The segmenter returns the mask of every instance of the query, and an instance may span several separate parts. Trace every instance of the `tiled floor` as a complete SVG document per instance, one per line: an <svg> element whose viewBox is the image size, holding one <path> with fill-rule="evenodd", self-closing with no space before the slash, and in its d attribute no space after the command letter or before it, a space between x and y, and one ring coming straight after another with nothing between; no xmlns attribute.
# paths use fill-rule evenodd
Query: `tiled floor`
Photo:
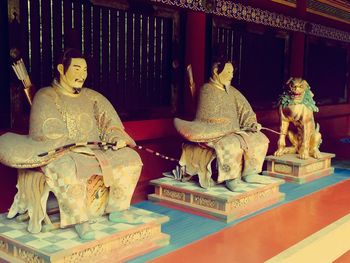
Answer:
<svg viewBox="0 0 350 263"><path fill-rule="evenodd" d="M37 234L32 234L27 231L27 222L18 222L14 220L6 218L6 214L0 214L0 239L9 244L19 244L24 247L34 251L47 257L55 256L64 253L68 250L77 250L84 244L89 242L93 243L97 240L104 240L105 243L112 238L113 235L124 233L128 236L136 228L144 224L156 225L158 221L163 222L167 221L168 218L156 213L133 207L129 208L134 212L136 222L143 222L136 224L114 223L108 220L107 217L101 217L96 219L91 225L95 234L95 240L88 241L80 239L72 227L70 227L63 229L58 229L48 232L41 232Z"/></svg>

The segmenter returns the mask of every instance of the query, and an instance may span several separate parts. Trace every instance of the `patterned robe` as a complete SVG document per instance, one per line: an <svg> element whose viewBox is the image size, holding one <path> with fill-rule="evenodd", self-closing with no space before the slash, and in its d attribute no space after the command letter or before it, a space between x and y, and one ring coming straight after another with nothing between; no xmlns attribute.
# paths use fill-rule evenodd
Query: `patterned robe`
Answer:
<svg viewBox="0 0 350 263"><path fill-rule="evenodd" d="M37 154L71 143L91 141L109 141L113 138L123 139L129 146L136 144L126 132L116 112L107 99L97 92L87 88L83 88L80 94L68 95L64 94L58 86L41 88L35 96L31 110L29 136L23 136L11 134L6 134L5 138L0 138L0 145L9 150L9 144L13 146L12 157L0 151L0 161L13 167L22 168L40 167L46 177L46 182L54 193L59 203L62 227L88 221L90 216L89 209L86 205L87 195L86 189L87 181L92 175L102 175L105 186L109 187L109 198L105 212L121 211L129 208L132 195L140 175L142 164L141 160L137 152L128 147L117 150L104 150L83 146L71 149L58 154L40 159Z"/></svg>
<svg viewBox="0 0 350 263"><path fill-rule="evenodd" d="M242 94L232 86L225 90L219 89L214 81L212 80L203 86L200 91L196 117L194 121L189 122L176 119L175 124L176 128L186 139L196 142L206 142L207 145L215 149L217 157L219 173L218 178L218 182L233 179L252 174L256 174L261 172L264 159L266 155L269 141L267 137L259 131L253 132L258 125L256 116L248 102Z"/></svg>

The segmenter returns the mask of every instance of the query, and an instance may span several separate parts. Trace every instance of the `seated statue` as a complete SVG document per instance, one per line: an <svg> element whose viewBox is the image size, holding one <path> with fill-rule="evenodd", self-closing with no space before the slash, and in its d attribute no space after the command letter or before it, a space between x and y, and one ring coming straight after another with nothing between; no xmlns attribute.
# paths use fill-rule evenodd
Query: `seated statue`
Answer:
<svg viewBox="0 0 350 263"><path fill-rule="evenodd" d="M127 146L135 147L135 142L125 131L121 121L113 107L107 99L99 93L83 86L87 76L87 62L80 52L74 49L68 49L64 53L57 66L58 73L51 86L40 89L35 95L31 109L29 135L25 136L12 133L7 133L0 137L0 162L4 164L21 170L25 169L35 172L39 171L44 174L46 183L57 199L60 212L60 227L74 226L80 238L88 240L94 238L94 233L90 226L89 221L92 216L86 201L88 197L87 188L87 182L91 176L99 175L103 177L104 186L110 190L104 212L109 215L109 220L116 222L126 222L134 216L129 209L132 196L141 172L142 162L137 152ZM96 145L88 146L83 143L89 141L114 143L113 149L104 149ZM17 196L9 214L13 217L16 212L20 212L20 207L14 208ZM68 144L79 147L67 147L59 151L51 151ZM38 156L41 153L49 153L42 157Z"/></svg>
<svg viewBox="0 0 350 263"><path fill-rule="evenodd" d="M321 142L321 134L319 131L319 125L315 125L314 116L314 112L318 112L318 109L313 98L313 94L306 80L299 78L290 78L285 85L286 89L284 93L281 96L279 102L280 128L281 133L278 142L278 148L273 155L278 156L289 153L298 154L299 159L308 159L310 156L314 158L319 159L321 156L319 149ZM286 147L286 135L293 146Z"/></svg>
<svg viewBox="0 0 350 263"><path fill-rule="evenodd" d="M214 63L212 69L212 76L209 81L200 89L198 105L195 120L191 121L187 121L175 118L174 123L177 130L184 138L192 142L200 143L215 150L218 166L218 183L225 182L227 188L232 191L241 191L246 183L256 183L267 184L271 182L270 178L258 174L261 172L265 156L267 152L269 140L264 134L260 132L261 126L257 121L256 116L247 100L238 90L231 86L234 70L232 63L226 61ZM183 154L190 155L184 151L185 150L195 152L192 148L185 147ZM203 155L208 157L209 151ZM206 157L209 161L213 158Z"/></svg>

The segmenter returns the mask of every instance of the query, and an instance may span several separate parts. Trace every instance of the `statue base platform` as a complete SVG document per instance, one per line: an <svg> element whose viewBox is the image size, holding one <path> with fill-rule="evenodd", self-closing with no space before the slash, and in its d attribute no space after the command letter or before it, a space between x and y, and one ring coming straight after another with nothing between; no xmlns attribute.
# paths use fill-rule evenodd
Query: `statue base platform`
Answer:
<svg viewBox="0 0 350 263"><path fill-rule="evenodd" d="M229 222L274 204L284 199L284 194L279 191L280 184L284 183L284 180L273 178L273 183L267 185L259 184L247 184L243 192L233 192L229 190L222 184L215 185L209 189L201 188L198 183L193 181L183 182L177 181L171 178L164 177L156 180L152 180L151 184L155 186L155 193L147 196L151 201L163 201L167 203L173 204L197 211L209 216L225 222Z"/></svg>
<svg viewBox="0 0 350 263"><path fill-rule="evenodd" d="M81 240L77 235L73 227L62 229L57 229L50 232L43 232L36 234L32 234L27 231L27 222L18 222L13 219L7 219L5 214L0 214L0 259L10 262L99 262L118 262L128 260L156 249L169 244L169 235L161 233L161 224L170 220L167 216L162 215L141 209L130 207L141 218L143 223L135 225L110 222L106 216L100 217L94 221L91 225L95 232L95 239L90 241Z"/></svg>
<svg viewBox="0 0 350 263"><path fill-rule="evenodd" d="M319 178L330 175L334 172L334 168L331 167L331 158L335 157L335 154L329 153L322 153L322 157L319 159L311 158L304 160L298 158L296 154L288 154L278 157L270 155L265 158L267 162L267 171L262 172L265 174L272 177L281 178L287 181L296 183L301 184L312 181Z"/></svg>

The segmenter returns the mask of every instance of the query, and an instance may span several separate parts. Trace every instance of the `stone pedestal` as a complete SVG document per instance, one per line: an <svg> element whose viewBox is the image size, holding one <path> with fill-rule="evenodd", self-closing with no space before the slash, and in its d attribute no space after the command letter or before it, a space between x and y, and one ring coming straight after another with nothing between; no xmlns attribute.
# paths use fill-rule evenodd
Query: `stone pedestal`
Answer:
<svg viewBox="0 0 350 263"><path fill-rule="evenodd" d="M112 223L104 216L97 219L91 225L95 232L95 240L88 241L84 241L79 238L73 228L59 229L48 232L36 234L29 233L26 229L28 223L7 219L5 214L0 214L0 259L11 262L100 262L118 262L130 259L166 245L169 243L169 236L161 232L161 224L168 221L169 217L133 207L131 209L142 218L143 223L135 225L119 223Z"/></svg>
<svg viewBox="0 0 350 263"><path fill-rule="evenodd" d="M331 158L335 157L335 154L327 153L322 153L322 157L319 159L310 158L305 160L298 158L296 154L287 154L279 157L273 156L268 156L264 159L267 161L267 171L264 171L264 174L275 177L284 179L287 181L302 184L322 177L330 175L334 172L334 168L331 167Z"/></svg>
<svg viewBox="0 0 350 263"><path fill-rule="evenodd" d="M233 192L229 190L222 184L215 185L209 189L201 188L197 182L190 181L185 183L177 181L173 179L164 177L156 180L152 180L151 184L155 186L155 193L148 196L149 199L155 201L162 201L198 211L207 215L212 216L221 221L229 222L276 203L284 199L284 194L279 191L279 186L285 181L273 177L273 183L268 185L256 184L247 184L243 192Z"/></svg>

